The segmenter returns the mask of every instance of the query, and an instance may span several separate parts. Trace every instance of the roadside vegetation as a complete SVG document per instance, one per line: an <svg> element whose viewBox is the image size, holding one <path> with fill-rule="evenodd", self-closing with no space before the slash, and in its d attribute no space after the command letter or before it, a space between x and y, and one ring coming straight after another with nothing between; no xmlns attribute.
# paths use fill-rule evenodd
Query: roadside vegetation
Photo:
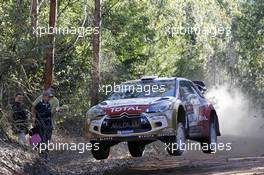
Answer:
<svg viewBox="0 0 264 175"><path fill-rule="evenodd" d="M185 77L195 80L203 80L210 86L215 86L223 84L229 84L230 88L237 87L243 91L252 101L253 105L264 107L264 54L263 46L264 24L264 2L260 0L229 1L225 0L206 1L194 0L187 1L179 0L135 0L129 1L107 0L102 2L102 20L100 70L100 85L118 83L125 80L136 79L145 75L170 76L178 76ZM47 35L37 35L32 28L31 19L30 1L8 1L0 0L0 59L0 106L2 110L1 117L1 128L8 128L8 119L10 111L10 105L16 92L24 92L26 105L29 109L33 100L41 93L43 85L44 59L48 43ZM57 88L58 96L62 104L69 105L69 110L61 114L56 121L64 127L69 126L70 132L75 129L69 123L79 125L84 118L86 110L91 106L91 85L93 58L92 35L90 30L85 36L73 32L65 34L56 33L54 83ZM81 27L92 28L94 17L94 2L86 0L78 1L64 0L58 2L57 28L74 30ZM38 27L48 28L49 2L45 0L40 0L38 6ZM101 93L99 97L101 101L105 98L105 94Z"/></svg>

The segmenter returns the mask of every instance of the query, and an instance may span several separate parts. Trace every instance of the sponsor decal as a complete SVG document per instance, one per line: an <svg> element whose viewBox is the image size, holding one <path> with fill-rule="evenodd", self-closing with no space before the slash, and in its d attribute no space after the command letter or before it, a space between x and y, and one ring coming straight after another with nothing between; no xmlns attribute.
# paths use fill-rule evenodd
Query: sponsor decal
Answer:
<svg viewBox="0 0 264 175"><path fill-rule="evenodd" d="M200 121L207 121L209 119L205 116L200 116L199 114L198 119Z"/></svg>
<svg viewBox="0 0 264 175"><path fill-rule="evenodd" d="M122 112L120 111L124 112L135 111L139 111L144 110L139 106L123 106L125 107L120 107L110 108L112 113L115 112Z"/></svg>
<svg viewBox="0 0 264 175"><path fill-rule="evenodd" d="M145 111L145 109L150 105L130 105L128 106L111 107L105 109L105 110L107 114L107 115L112 116L118 116L134 114L139 114Z"/></svg>

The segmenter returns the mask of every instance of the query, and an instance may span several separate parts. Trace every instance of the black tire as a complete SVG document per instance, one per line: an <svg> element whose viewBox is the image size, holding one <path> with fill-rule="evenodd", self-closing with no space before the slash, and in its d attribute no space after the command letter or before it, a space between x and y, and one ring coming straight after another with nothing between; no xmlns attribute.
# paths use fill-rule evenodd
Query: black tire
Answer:
<svg viewBox="0 0 264 175"><path fill-rule="evenodd" d="M145 147L145 145L141 142L128 142L128 148L130 153L132 157L142 157L144 153Z"/></svg>
<svg viewBox="0 0 264 175"><path fill-rule="evenodd" d="M217 138L216 123L213 117L213 120L210 121L209 128L209 134L208 138L206 138L201 141L202 151L207 154L215 153L216 152Z"/></svg>
<svg viewBox="0 0 264 175"><path fill-rule="evenodd" d="M94 142L92 143L93 145L91 152L93 156L96 160L100 160L107 159L109 155L110 151L110 146L108 144L99 142ZM98 147L97 146L93 146L97 143Z"/></svg>
<svg viewBox="0 0 264 175"><path fill-rule="evenodd" d="M186 150L182 147L180 146L186 145L186 134L185 129L183 123L178 123L177 126L177 131L176 136L168 138L165 142L167 145L166 149L169 154L169 155L176 156L181 156L185 151Z"/></svg>

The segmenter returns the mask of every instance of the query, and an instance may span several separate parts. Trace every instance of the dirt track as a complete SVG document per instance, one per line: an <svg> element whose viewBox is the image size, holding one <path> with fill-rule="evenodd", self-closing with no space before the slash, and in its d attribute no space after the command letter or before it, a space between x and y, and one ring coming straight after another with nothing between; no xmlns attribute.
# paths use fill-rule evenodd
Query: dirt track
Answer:
<svg viewBox="0 0 264 175"><path fill-rule="evenodd" d="M217 174L221 175L238 174L250 174L254 175L259 174L264 174L264 157L255 157L233 158L214 157L210 158L204 158L200 160L188 160L180 158L174 159L169 158L165 159L155 159L142 162L138 162L132 165L121 173L119 174L134 175L149 175L147 174L156 175L162 175L183 174L181 175L188 174Z"/></svg>
<svg viewBox="0 0 264 175"><path fill-rule="evenodd" d="M118 174L135 175L142 174L146 175L151 174L151 175L194 174L264 174L264 152L263 148L264 144L264 139L232 136L226 137L227 136L220 138L219 142L227 143L228 142L232 143L232 151L220 151L215 154L205 154L200 151L190 151L179 157L169 156L163 148L162 144L158 142L147 146L145 154L142 158L131 158L127 149L127 145L123 144L120 144L112 148L110 156L108 160L98 161L92 158L91 152L87 152L84 154L79 154L75 152L53 152L51 155L51 162L54 166L54 172L65 174Z"/></svg>
<svg viewBox="0 0 264 175"><path fill-rule="evenodd" d="M80 174L107 174L146 175L150 174L153 175L191 174L264 174L264 152L263 148L264 144L264 139L248 137L243 138L239 137L223 137L219 141L224 143L228 142L232 143L232 151L221 151L211 155L205 154L200 151L190 151L179 157L169 156L163 148L162 144L157 142L147 146L144 157L138 158L131 158L128 152L127 145L125 144L120 144L112 148L110 157L106 160L100 161L95 160L89 151L82 154L72 151L51 151L50 156L50 161L44 162L38 158L37 154L28 148L24 149L20 148L13 144L4 144L1 142L0 152L1 158L0 174L4 172L4 174L29 174L36 175L65 174L69 175ZM75 142L86 142L85 138L76 138L76 140L69 140Z"/></svg>
<svg viewBox="0 0 264 175"><path fill-rule="evenodd" d="M156 156L152 154L151 158L147 157L137 160L133 163L120 174L133 175L138 175L142 174L147 175L149 174L154 175L161 175L184 174L217 174L221 175L232 174L244 174L242 175L250 174L254 175L259 174L264 174L264 152L263 148L264 144L264 139L258 138L245 138L233 136L223 137L218 141L223 143L232 142L232 151L222 151L212 155L204 154L198 151L190 151L184 155L179 157L172 157L164 155Z"/></svg>
<svg viewBox="0 0 264 175"><path fill-rule="evenodd" d="M162 159L146 161L143 163L137 163L130 167L125 171L127 175L142 174L146 175L151 174L162 174L166 175L175 174L264 174L264 157L248 157L246 158L211 158L199 160L174 159Z"/></svg>

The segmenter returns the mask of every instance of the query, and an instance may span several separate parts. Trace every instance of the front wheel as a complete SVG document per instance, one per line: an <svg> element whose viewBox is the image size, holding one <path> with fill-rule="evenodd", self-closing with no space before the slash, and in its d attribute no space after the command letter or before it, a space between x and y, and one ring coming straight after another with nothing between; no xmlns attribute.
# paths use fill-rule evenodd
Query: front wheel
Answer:
<svg viewBox="0 0 264 175"><path fill-rule="evenodd" d="M210 154L210 153L214 153L216 152L217 140L216 124L214 120L212 120L211 122L210 120L209 131L209 137L204 139L201 143L202 147L202 151L205 153Z"/></svg>
<svg viewBox="0 0 264 175"><path fill-rule="evenodd" d="M107 159L109 155L110 151L110 146L108 144L100 142L94 142L93 145L91 152L93 156L96 160L100 160Z"/></svg>
<svg viewBox="0 0 264 175"><path fill-rule="evenodd" d="M171 138L166 141L166 149L169 154L173 156L178 156L182 155L185 151L186 147L186 137L184 125L182 123L178 123L177 127L177 131L176 136Z"/></svg>
<svg viewBox="0 0 264 175"><path fill-rule="evenodd" d="M128 148L130 153L132 157L142 157L143 153L144 155L145 145L140 142L128 142Z"/></svg>

